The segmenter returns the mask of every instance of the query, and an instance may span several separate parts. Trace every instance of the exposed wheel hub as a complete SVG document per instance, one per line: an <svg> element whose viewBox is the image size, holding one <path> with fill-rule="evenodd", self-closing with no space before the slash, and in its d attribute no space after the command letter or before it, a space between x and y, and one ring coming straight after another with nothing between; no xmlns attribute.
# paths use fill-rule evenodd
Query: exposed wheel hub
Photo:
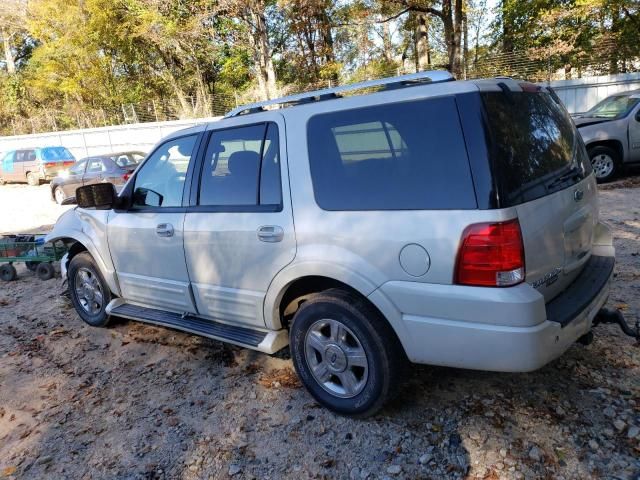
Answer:
<svg viewBox="0 0 640 480"><path fill-rule="evenodd" d="M339 373L344 371L347 367L347 360L346 356L344 352L339 346L334 344L330 344L326 349L324 353L325 360L327 358L328 366L329 370L335 373Z"/></svg>
<svg viewBox="0 0 640 480"><path fill-rule="evenodd" d="M366 353L360 341L352 330L340 321L332 319L323 319L315 322L307 332L305 339L305 354L308 365L315 380L322 388L333 395L343 398L350 398L360 394L366 385L368 377L368 362Z"/></svg>
<svg viewBox="0 0 640 480"><path fill-rule="evenodd" d="M84 284L83 286L84 298L89 301L93 301L95 297L95 290L92 286L88 284Z"/></svg>

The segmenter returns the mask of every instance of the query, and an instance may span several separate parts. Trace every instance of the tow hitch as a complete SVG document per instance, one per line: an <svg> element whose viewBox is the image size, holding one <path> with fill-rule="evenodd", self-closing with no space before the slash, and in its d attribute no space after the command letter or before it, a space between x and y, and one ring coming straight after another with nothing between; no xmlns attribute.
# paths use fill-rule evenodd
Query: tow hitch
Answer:
<svg viewBox="0 0 640 480"><path fill-rule="evenodd" d="M626 335L636 339L636 346L640 346L640 320L636 320L634 327L631 327L626 321L623 315L619 310L614 310L605 308L601 308L595 317L592 326L594 327L599 324L604 324L608 323L613 324L617 324Z"/></svg>

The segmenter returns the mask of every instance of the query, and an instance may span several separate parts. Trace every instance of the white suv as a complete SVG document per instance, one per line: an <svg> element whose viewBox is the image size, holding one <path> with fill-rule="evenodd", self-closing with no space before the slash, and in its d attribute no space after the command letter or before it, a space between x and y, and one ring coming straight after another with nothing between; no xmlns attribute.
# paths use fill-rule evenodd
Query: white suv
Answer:
<svg viewBox="0 0 640 480"><path fill-rule="evenodd" d="M555 95L545 88L504 78L476 81L454 81L446 72L428 72L294 96L235 109L222 120L175 133L159 143L117 196L111 184L84 186L76 191L77 208L62 215L47 240L63 239L71 250L61 263L77 313L90 325L105 326L112 315L171 327L272 354L289 345L296 370L307 389L322 405L342 414L364 416L375 412L396 389L406 361L493 371L530 371L561 355L574 341L590 333L594 317L605 302L615 262L610 231L598 221L596 184L581 137ZM365 88L368 94L341 96L345 91Z"/></svg>

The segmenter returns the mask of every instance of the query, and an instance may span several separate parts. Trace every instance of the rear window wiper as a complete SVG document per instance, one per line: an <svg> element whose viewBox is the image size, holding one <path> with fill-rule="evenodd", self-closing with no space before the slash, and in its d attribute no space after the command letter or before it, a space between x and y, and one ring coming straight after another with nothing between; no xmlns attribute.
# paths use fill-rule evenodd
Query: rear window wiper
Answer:
<svg viewBox="0 0 640 480"><path fill-rule="evenodd" d="M560 184L573 180L577 178L581 178L581 172L579 167L577 165L564 174L556 178L548 183L547 186L548 189L552 189Z"/></svg>

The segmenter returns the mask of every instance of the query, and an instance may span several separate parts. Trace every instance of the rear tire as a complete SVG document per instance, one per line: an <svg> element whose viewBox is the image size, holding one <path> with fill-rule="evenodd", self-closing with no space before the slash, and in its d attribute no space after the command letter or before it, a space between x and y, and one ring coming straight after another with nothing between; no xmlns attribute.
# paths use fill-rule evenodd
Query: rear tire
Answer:
<svg viewBox="0 0 640 480"><path fill-rule="evenodd" d="M36 268L36 274L39 279L43 281L49 280L55 276L55 270L52 264L48 262L44 262L38 264Z"/></svg>
<svg viewBox="0 0 640 480"><path fill-rule="evenodd" d="M27 261L26 260L25 265L29 271L34 272L36 272L38 265L42 262L34 261Z"/></svg>
<svg viewBox="0 0 640 480"><path fill-rule="evenodd" d="M603 146L597 146L592 148L588 151L593 170L598 183L604 183L613 180L618 173L620 166L620 157L617 151L609 147Z"/></svg>
<svg viewBox="0 0 640 480"><path fill-rule="evenodd" d="M4 265L0 265L0 278L4 281L12 281L16 279L17 277L17 272L14 266L10 264L2 264Z"/></svg>
<svg viewBox="0 0 640 480"><path fill-rule="evenodd" d="M62 204L62 202L66 199L66 195L63 189L59 186L55 188L54 193L54 198L57 204Z"/></svg>
<svg viewBox="0 0 640 480"><path fill-rule="evenodd" d="M70 262L67 274L71 299L78 314L86 323L92 326L101 327L106 326L109 321L109 317L106 312L106 307L112 298L110 290L91 255L87 252L82 252L73 257Z"/></svg>
<svg viewBox="0 0 640 480"><path fill-rule="evenodd" d="M26 176L27 181L28 185L33 186L38 186L40 182L38 176L32 172L28 172Z"/></svg>
<svg viewBox="0 0 640 480"><path fill-rule="evenodd" d="M296 312L290 331L290 346L292 359L298 375L308 391L320 404L339 414L362 418L375 414L398 388L401 378L404 355L394 332L384 318L362 298L349 292L334 289L311 296Z"/></svg>

